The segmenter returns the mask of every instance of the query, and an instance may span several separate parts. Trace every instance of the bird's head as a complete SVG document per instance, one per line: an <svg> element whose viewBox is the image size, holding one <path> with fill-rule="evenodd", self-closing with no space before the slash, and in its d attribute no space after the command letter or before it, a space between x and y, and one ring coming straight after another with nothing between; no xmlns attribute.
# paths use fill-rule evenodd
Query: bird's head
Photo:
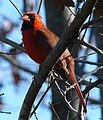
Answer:
<svg viewBox="0 0 103 120"><path fill-rule="evenodd" d="M36 19L37 21L37 19L41 21L41 17L42 18L39 14L37 14L34 12L28 12L24 13L24 14L22 18L23 21L32 23L33 24Z"/></svg>
<svg viewBox="0 0 103 120"><path fill-rule="evenodd" d="M24 14L22 18L23 22L23 24L21 30L27 29L31 29L35 28L35 29L41 26L42 25L43 25L42 21L41 20L42 17L38 14L37 14L34 12L27 12L25 13Z"/></svg>

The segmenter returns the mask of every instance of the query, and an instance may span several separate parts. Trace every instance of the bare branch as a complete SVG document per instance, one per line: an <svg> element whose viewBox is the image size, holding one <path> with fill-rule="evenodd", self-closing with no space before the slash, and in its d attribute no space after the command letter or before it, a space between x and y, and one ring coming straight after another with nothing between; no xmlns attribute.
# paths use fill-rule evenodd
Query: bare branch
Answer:
<svg viewBox="0 0 103 120"><path fill-rule="evenodd" d="M94 19L84 24L81 29L82 30L86 29L92 25L97 24L95 23L99 22L103 20L103 16L101 16L99 17Z"/></svg>
<svg viewBox="0 0 103 120"><path fill-rule="evenodd" d="M7 52L1 52L0 50L0 54L12 55L14 55L22 53L21 51L19 52L11 52L13 53Z"/></svg>
<svg viewBox="0 0 103 120"><path fill-rule="evenodd" d="M11 114L11 112L0 111L0 113Z"/></svg>
<svg viewBox="0 0 103 120"><path fill-rule="evenodd" d="M80 83L82 81L89 76L95 72L101 69L103 69L103 66L99 66L101 67L98 67L87 74L82 77L79 81Z"/></svg>
<svg viewBox="0 0 103 120"><path fill-rule="evenodd" d="M79 62L92 65L103 66L103 63L98 63L89 61L85 60L87 61L83 60L76 60L76 62Z"/></svg>
<svg viewBox="0 0 103 120"><path fill-rule="evenodd" d="M74 59L74 61L78 61L81 57L82 58L92 55L97 53L93 52L91 53L89 53L82 56L80 56Z"/></svg>
<svg viewBox="0 0 103 120"><path fill-rule="evenodd" d="M101 101L100 100L92 99L94 98L90 98L88 99L90 104L93 105L91 104L100 105L103 107L103 105Z"/></svg>
<svg viewBox="0 0 103 120"><path fill-rule="evenodd" d="M55 114L57 118L57 120L61 120L60 119L59 117L52 104L49 102L49 104L51 108Z"/></svg>
<svg viewBox="0 0 103 120"><path fill-rule="evenodd" d="M25 49L15 42L6 38L2 37L0 37L0 41L13 47L16 49L21 50L23 52L25 52Z"/></svg>
<svg viewBox="0 0 103 120"><path fill-rule="evenodd" d="M74 43L81 44L91 49L99 54L102 54L103 56L103 51L95 47L89 43L88 43L84 41L78 40L79 39L75 40L74 39Z"/></svg>
<svg viewBox="0 0 103 120"><path fill-rule="evenodd" d="M87 86L91 83L89 82L84 79L82 80L84 81L79 82L83 85ZM95 87L98 88L103 89L103 84L99 84ZM78 80L82 78L81 77L76 75L76 76ZM96 82L98 80L97 78ZM101 79L101 78L100 77L100 79Z"/></svg>
<svg viewBox="0 0 103 120"><path fill-rule="evenodd" d="M4 95L4 93L2 93L1 92L0 97Z"/></svg>
<svg viewBox="0 0 103 120"><path fill-rule="evenodd" d="M103 83L103 78L99 79L92 83L87 86L86 87L83 91L84 96L86 94L92 89L98 85L98 84Z"/></svg>
<svg viewBox="0 0 103 120"><path fill-rule="evenodd" d="M19 64L21 63L17 63L9 54L9 56L4 54L0 54L0 56L9 62L16 67L20 69L33 75L37 74L36 73L21 65Z"/></svg>

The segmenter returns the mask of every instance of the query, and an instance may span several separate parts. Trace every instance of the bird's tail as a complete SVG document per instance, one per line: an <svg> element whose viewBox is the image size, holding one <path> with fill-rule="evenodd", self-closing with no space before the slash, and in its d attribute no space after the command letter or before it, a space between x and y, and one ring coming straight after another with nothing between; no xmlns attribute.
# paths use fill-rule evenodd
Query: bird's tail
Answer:
<svg viewBox="0 0 103 120"><path fill-rule="evenodd" d="M74 69L72 69L72 67L68 65L68 69L70 78L73 84L75 84L75 86L74 86L77 93L80 99L80 101L84 108L84 112L87 112L86 106L83 95L80 88L75 76Z"/></svg>

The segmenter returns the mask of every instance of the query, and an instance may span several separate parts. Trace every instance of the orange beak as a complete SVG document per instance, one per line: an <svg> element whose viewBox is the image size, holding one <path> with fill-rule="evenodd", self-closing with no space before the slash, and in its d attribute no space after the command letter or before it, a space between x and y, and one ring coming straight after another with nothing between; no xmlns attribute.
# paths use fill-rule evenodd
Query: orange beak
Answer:
<svg viewBox="0 0 103 120"><path fill-rule="evenodd" d="M22 18L22 20L26 22L30 22L30 20L28 16L26 15L25 14Z"/></svg>

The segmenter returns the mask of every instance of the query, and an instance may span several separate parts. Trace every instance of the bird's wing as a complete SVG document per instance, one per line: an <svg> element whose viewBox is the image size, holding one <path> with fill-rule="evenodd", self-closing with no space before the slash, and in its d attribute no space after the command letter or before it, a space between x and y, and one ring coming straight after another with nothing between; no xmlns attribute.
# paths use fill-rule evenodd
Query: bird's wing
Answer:
<svg viewBox="0 0 103 120"><path fill-rule="evenodd" d="M43 45L45 45L51 48L51 49L54 48L57 43L59 39L59 37L54 34L54 33L49 30L47 29L49 28L42 28L36 31L38 42L39 43L43 43ZM47 44L49 45L46 45Z"/></svg>

